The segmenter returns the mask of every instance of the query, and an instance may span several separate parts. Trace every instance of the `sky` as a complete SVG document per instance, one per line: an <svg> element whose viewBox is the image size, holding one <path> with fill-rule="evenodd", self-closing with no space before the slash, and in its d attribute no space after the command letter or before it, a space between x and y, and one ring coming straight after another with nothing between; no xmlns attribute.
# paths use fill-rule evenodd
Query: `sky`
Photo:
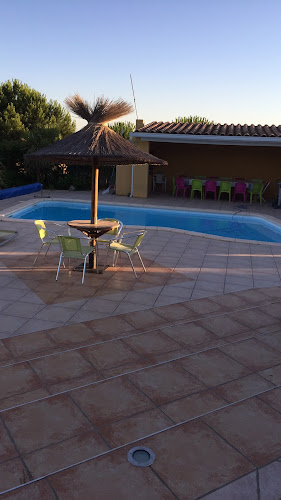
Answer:
<svg viewBox="0 0 281 500"><path fill-rule="evenodd" d="M280 34L281 0L78 0L15 0L11 2L0 0L1 23L0 38L0 82L16 78L62 104L67 96L77 93L92 103L100 94L113 99L121 97L133 103L130 73L133 79L138 117L148 123L152 121L172 121L178 116L199 115L220 123L281 124L281 39ZM135 122L136 112L123 118ZM77 129L84 123L78 120Z"/></svg>

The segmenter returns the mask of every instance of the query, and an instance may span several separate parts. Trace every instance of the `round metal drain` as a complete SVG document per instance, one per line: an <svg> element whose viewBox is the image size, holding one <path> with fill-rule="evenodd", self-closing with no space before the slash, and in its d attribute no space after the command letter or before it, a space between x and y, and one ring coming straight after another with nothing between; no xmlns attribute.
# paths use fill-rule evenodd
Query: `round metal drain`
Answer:
<svg viewBox="0 0 281 500"><path fill-rule="evenodd" d="M131 449L128 453L128 460L132 465L142 467L146 467L152 465L155 459L155 455L151 449L144 447L136 447Z"/></svg>

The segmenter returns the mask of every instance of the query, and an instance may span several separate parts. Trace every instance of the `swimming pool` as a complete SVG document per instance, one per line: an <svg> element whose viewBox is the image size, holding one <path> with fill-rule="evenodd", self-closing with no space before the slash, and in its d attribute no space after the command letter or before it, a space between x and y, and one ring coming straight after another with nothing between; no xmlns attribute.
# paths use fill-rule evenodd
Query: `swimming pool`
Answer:
<svg viewBox="0 0 281 500"><path fill-rule="evenodd" d="M281 227L271 222L259 217L251 216L222 214L218 213L160 209L126 206L122 205L100 204L98 210L98 218L109 217L119 219L126 225L167 227L231 238L270 242L281 243ZM13 213L10 217L21 219L39 219L57 221L69 221L75 219L90 219L90 204L55 201L39 202L21 210Z"/></svg>

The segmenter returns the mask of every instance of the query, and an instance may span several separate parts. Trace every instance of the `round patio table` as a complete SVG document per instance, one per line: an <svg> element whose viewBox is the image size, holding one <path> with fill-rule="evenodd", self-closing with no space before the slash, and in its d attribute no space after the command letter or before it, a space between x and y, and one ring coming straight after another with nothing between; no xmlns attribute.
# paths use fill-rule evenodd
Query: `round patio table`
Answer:
<svg viewBox="0 0 281 500"><path fill-rule="evenodd" d="M113 222L100 220L92 224L90 220L74 220L69 222L68 221L68 226L72 228L76 229L82 232L86 235L91 238L91 242L92 246L96 247L96 240L101 236L109 231L118 227L118 224ZM93 251L89 256L89 263L86 272L91 272L102 273L103 271L98 269L97 255L97 251L95 251L93 256Z"/></svg>

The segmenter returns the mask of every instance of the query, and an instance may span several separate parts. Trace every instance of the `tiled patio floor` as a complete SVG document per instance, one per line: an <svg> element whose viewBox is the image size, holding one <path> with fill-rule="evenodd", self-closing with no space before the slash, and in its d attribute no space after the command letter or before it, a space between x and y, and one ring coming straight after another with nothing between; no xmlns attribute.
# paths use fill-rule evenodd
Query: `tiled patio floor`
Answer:
<svg viewBox="0 0 281 500"><path fill-rule="evenodd" d="M125 258L120 259L117 268L108 268L104 275L86 275L85 286L81 286L81 273L62 271L57 283L54 278L59 253L53 251L32 270L32 262L39 247L38 236L32 222L14 223L20 236L0 249L0 481L2 498L21 499L130 499L134 497L139 499L280 500L281 491L281 246L226 242L165 231L149 230L141 248L147 269L146 275L138 267L139 279L135 280ZM157 454L154 464L147 468L134 467L127 462L127 452L137 444L148 446Z"/></svg>

